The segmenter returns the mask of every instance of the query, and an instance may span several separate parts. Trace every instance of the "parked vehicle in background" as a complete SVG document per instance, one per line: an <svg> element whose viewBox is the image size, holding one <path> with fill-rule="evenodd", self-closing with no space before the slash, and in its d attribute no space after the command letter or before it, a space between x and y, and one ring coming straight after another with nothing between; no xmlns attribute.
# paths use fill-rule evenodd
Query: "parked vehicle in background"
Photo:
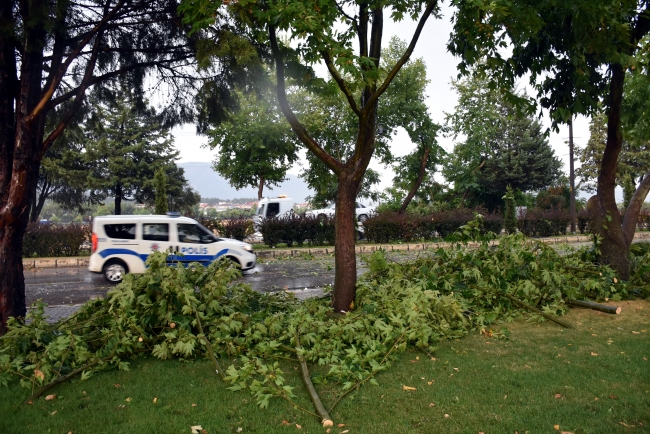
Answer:
<svg viewBox="0 0 650 434"><path fill-rule="evenodd" d="M361 203L355 202L355 214L358 221L362 222L366 221L375 210L376 207L372 206L367 207ZM306 215L323 216L335 216L335 203L331 203L328 207L320 209L311 210L306 212Z"/></svg>
<svg viewBox="0 0 650 434"><path fill-rule="evenodd" d="M263 219L271 218L286 215L294 211L293 206L293 199L289 198L284 195L281 195L276 198L264 198L260 200L254 217L253 218L256 230L259 230L259 225Z"/></svg>
<svg viewBox="0 0 650 434"><path fill-rule="evenodd" d="M209 230L191 218L174 215L121 215L96 217L93 222L91 254L88 267L91 272L102 273L110 283L120 283L127 273L143 273L146 267L144 262L153 251L169 252L167 262L188 264L192 262L197 262L207 265L222 257L228 258L236 263L244 270L253 268L256 263L256 256L251 245L237 240L217 237Z"/></svg>

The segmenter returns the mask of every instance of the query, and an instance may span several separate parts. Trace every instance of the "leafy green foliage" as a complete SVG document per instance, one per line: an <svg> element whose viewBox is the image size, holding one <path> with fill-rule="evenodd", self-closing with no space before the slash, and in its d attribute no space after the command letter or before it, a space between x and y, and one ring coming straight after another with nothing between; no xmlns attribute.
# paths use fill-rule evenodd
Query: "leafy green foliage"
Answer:
<svg viewBox="0 0 650 434"><path fill-rule="evenodd" d="M481 217L463 226L456 234L453 248L436 250L435 255L406 263L388 262L383 251L376 251L367 259L369 272L360 279L354 309L344 314L332 314L328 299L298 301L289 293L261 294L240 283L233 282L239 273L224 260L206 267L192 263L188 268L167 266L164 253L150 255L147 272L139 276L129 275L106 299L89 302L73 317L53 325L46 323L40 301L30 314L26 325L10 319L8 332L0 342L0 383L8 384L15 375L24 388L33 389L76 372L85 381L96 371L112 368L129 369L129 359L145 353L161 359L177 358L188 359L206 355L205 337L209 340L216 356L237 359L225 371L231 390L249 390L263 408L272 398L279 397L292 402L294 386L288 383L277 359L295 360L299 352L308 363L323 366L316 382L332 384L342 394L373 380L376 374L390 367L394 354L410 347L429 353L441 339L455 339L493 324L524 316L533 321L543 320L539 315L523 310L508 297L515 297L551 315L561 314L567 310L566 300L586 296L617 299L626 292L627 286L617 282L611 269L582 262L579 253L562 256L543 244L527 239L521 234L504 237L498 245L492 247L489 242L494 236L483 237ZM640 279L648 273L650 257L646 252L639 261Z"/></svg>

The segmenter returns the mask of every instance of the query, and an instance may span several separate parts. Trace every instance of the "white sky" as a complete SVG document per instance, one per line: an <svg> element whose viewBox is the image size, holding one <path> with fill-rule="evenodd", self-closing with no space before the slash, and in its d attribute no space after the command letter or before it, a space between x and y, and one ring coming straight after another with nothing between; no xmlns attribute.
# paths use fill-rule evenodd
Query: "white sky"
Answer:
<svg viewBox="0 0 650 434"><path fill-rule="evenodd" d="M452 113L458 98L450 83L456 76L458 59L448 52L446 46L452 30L451 19L451 11L445 3L442 9L442 19L430 17L425 26L413 54L413 58L423 58L427 66L427 77L430 82L427 89L427 102L433 121L442 124L444 120L445 112ZM213 160L213 151L200 147L207 142L207 138L196 136L194 125L185 125L184 127L174 129L175 144L180 153L180 162L208 162ZM416 25L412 20L394 24L386 18L383 36L383 40L386 45L392 36L397 36L409 43ZM564 165L564 171L568 174L568 145L564 142L568 141L568 126L562 126L559 133L550 132L549 142ZM589 119L579 116L574 122L574 143L578 146L584 146L589 138ZM411 152L414 148L406 133L402 132L395 137L392 143L393 155L401 156ZM370 167L383 173L382 180L378 188L382 190L392 185L393 171L385 168L376 162L371 162ZM440 137L439 142L448 152L454 148L450 138ZM296 175L300 173L300 165L296 165L289 170L290 174ZM549 127L550 123L546 115L543 120L544 126ZM528 94L534 94L530 89ZM527 83L522 83L522 88ZM580 165L576 160L575 165Z"/></svg>

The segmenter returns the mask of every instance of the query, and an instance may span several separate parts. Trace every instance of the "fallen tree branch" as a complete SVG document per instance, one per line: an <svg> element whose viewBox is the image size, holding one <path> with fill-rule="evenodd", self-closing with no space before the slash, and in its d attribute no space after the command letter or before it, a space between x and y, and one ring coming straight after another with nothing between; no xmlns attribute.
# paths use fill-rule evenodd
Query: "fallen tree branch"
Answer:
<svg viewBox="0 0 650 434"><path fill-rule="evenodd" d="M209 354L215 366L217 373L224 382L225 380L225 374L221 368L214 354L213 349L209 340L205 335L203 331L201 323L199 318L198 311L195 310L195 314L197 321L198 329L199 327L200 336L202 336Z"/></svg>
<svg viewBox="0 0 650 434"><path fill-rule="evenodd" d="M115 354L115 350L109 356L101 359L96 359L96 360L73 371L65 375L60 377L43 386L35 392L21 404L25 405L29 402L34 400L53 387L81 373L87 369L89 369L100 363L100 362L107 361L113 358Z"/></svg>
<svg viewBox="0 0 650 434"><path fill-rule="evenodd" d="M519 305L537 313L547 319L567 328L572 328L572 325L559 319L547 314L540 310L520 300L509 294L503 294L512 301Z"/></svg>
<svg viewBox="0 0 650 434"><path fill-rule="evenodd" d="M611 314L620 314L622 309L620 306L610 306L594 302L579 300L570 300L568 303L571 305L589 308L595 310Z"/></svg>
<svg viewBox="0 0 650 434"><path fill-rule="evenodd" d="M315 409L321 418L322 427L329 427L333 426L333 422L329 414L323 405L317 392L310 378L310 374L304 358L300 351L302 348L299 341L299 337L296 333L296 352L301 370L303 382L309 394Z"/></svg>

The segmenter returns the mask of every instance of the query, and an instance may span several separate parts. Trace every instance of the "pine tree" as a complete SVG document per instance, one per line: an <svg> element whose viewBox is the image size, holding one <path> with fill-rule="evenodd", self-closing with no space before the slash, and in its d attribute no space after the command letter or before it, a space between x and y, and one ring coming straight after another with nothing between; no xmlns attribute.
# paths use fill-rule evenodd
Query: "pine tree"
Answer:
<svg viewBox="0 0 650 434"><path fill-rule="evenodd" d="M168 209L167 202L167 181L165 173L162 168L156 171L154 176L155 190L155 214L163 215L167 213Z"/></svg>

